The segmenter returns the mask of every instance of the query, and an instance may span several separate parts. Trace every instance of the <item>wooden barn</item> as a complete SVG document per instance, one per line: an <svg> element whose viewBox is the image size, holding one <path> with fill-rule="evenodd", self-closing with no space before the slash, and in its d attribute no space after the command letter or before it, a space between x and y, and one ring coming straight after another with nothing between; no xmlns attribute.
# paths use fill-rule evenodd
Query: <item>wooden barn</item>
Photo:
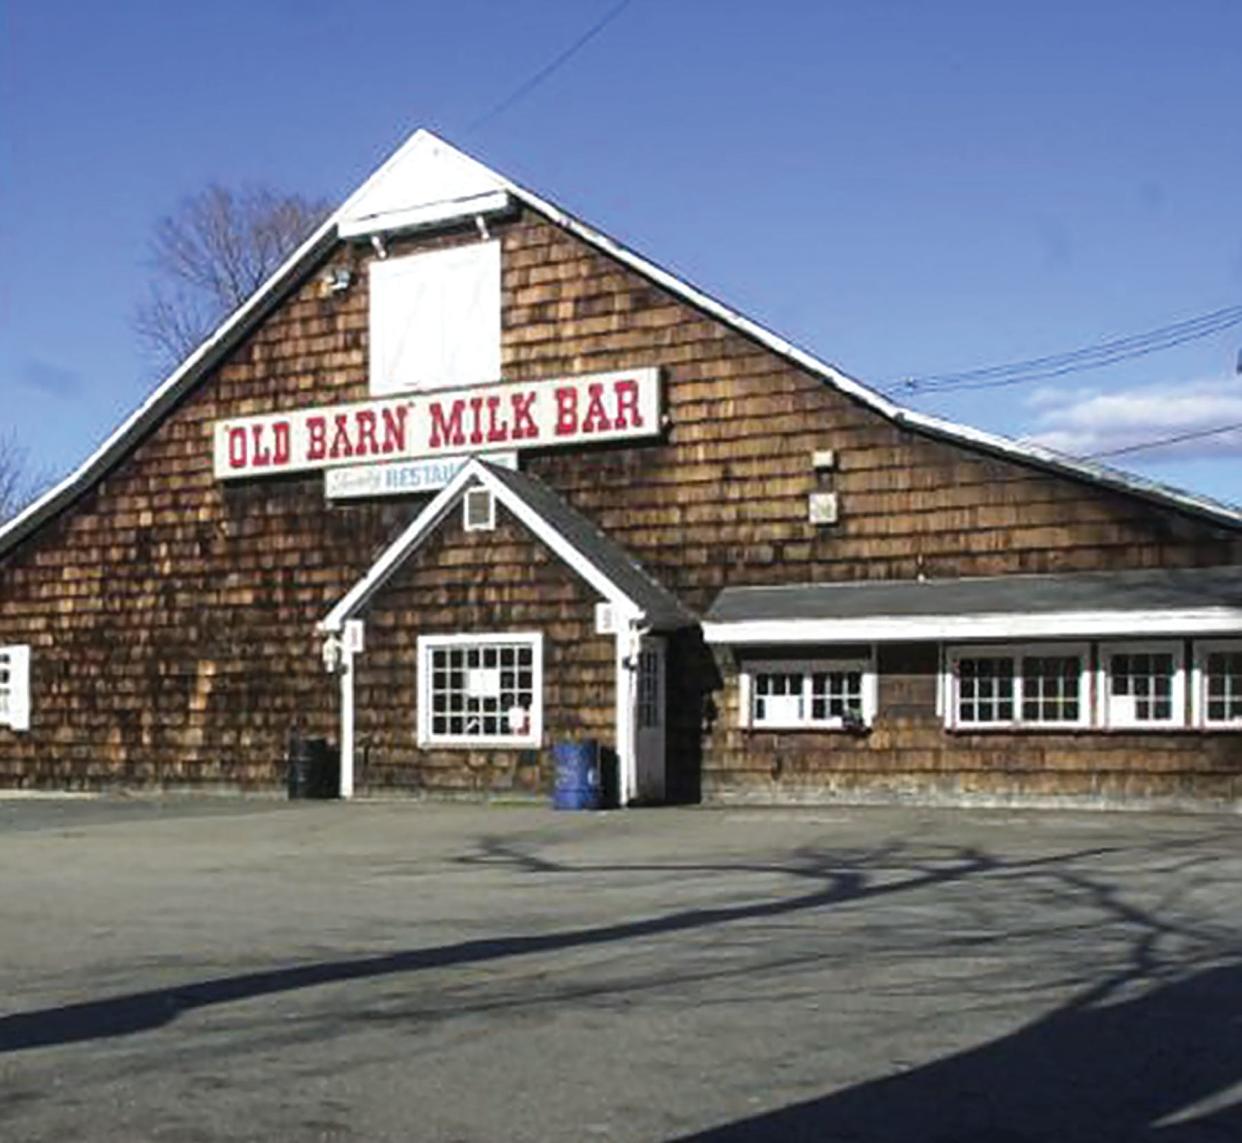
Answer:
<svg viewBox="0 0 1242 1143"><path fill-rule="evenodd" d="M450 798L547 793L552 744L597 739L615 761L622 801L926 800L1237 807L1242 791L1242 511L901 408L425 131L417 132L75 472L0 530L0 785L31 788L281 789L290 728L329 739L341 753L341 791Z"/></svg>

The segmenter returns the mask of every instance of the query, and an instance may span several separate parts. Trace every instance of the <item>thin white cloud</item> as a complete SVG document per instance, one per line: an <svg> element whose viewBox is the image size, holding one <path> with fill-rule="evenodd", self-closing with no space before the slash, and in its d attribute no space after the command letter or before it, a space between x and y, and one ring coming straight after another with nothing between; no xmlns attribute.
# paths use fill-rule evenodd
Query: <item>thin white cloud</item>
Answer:
<svg viewBox="0 0 1242 1143"><path fill-rule="evenodd" d="M1026 399L1035 416L1035 429L1026 439L1058 451L1079 456L1102 453L1160 439L1199 432L1242 421L1242 377L1226 377L1183 383L1154 385L1107 391L1087 391L1064 388L1041 388ZM1142 454L1151 459L1184 459L1242 454L1242 429L1163 446Z"/></svg>

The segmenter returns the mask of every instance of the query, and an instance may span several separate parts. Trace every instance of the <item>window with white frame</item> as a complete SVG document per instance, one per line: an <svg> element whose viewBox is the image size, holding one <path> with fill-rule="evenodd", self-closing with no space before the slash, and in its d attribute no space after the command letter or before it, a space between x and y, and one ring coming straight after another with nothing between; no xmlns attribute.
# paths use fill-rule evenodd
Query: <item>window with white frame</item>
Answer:
<svg viewBox="0 0 1242 1143"><path fill-rule="evenodd" d="M14 730L25 731L29 729L30 719L30 647L25 645L0 646L0 726L7 726Z"/></svg>
<svg viewBox="0 0 1242 1143"><path fill-rule="evenodd" d="M418 638L419 705L418 710L419 741L425 745L466 746L539 746L542 734L542 635L538 633L426 636Z"/></svg>
<svg viewBox="0 0 1242 1143"><path fill-rule="evenodd" d="M501 267L500 242L492 240L371 262L370 269L370 392L377 396L415 390L447 388L497 381L501 374Z"/></svg>
<svg viewBox="0 0 1242 1143"><path fill-rule="evenodd" d="M1185 685L1182 644L1174 640L1155 643L1122 643L1101 645L1099 653L1099 687L1102 721L1108 728L1157 728L1183 725L1185 718Z"/></svg>
<svg viewBox="0 0 1242 1143"><path fill-rule="evenodd" d="M763 660L745 663L742 675L742 714L744 724L757 728L838 728L870 724L875 712L875 675L873 661L868 659Z"/></svg>
<svg viewBox="0 0 1242 1143"><path fill-rule="evenodd" d="M1196 703L1198 724L1208 728L1242 727L1242 641L1209 641L1195 644Z"/></svg>
<svg viewBox="0 0 1242 1143"><path fill-rule="evenodd" d="M1085 645L1051 645L1047 646L950 648L947 658L949 678L947 714L948 725L964 729L996 727L1046 726L1067 727L1089 724L1089 698L1087 680L1087 649Z"/></svg>

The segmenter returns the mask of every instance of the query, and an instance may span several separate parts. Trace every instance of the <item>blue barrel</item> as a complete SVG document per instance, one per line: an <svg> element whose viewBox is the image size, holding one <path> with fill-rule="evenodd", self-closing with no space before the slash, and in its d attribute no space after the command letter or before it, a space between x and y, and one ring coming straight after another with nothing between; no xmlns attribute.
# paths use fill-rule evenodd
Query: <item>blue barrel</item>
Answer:
<svg viewBox="0 0 1242 1143"><path fill-rule="evenodd" d="M600 808L602 800L598 743L593 740L559 743L553 745L553 757L555 765L555 778L552 808L560 810L594 810Z"/></svg>

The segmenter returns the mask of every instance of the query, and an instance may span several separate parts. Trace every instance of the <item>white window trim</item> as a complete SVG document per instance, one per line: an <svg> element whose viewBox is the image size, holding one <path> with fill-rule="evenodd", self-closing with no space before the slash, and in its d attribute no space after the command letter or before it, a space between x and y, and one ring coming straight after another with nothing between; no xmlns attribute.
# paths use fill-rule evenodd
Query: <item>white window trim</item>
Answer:
<svg viewBox="0 0 1242 1143"><path fill-rule="evenodd" d="M1186 728L1186 698L1187 682L1185 666L1184 640L1148 640L1144 641L1119 641L1100 644L1098 648L1098 664L1096 674L1098 725L1101 729L1123 729L1133 731L1163 731ZM1114 654L1171 654L1174 659L1171 714L1167 720L1142 720L1118 716L1113 709L1111 658Z"/></svg>
<svg viewBox="0 0 1242 1143"><path fill-rule="evenodd" d="M815 720L810 717L811 674L826 672L859 671L861 675L862 722L869 727L875 719L877 703L877 681L874 649L869 649L866 655L848 658L804 658L747 660L742 665L739 677L739 723L741 727L762 730L840 730L846 728L845 720L839 717ZM803 697L808 716L800 720L756 720L753 713L754 679L756 675L769 673L801 674L803 678Z"/></svg>
<svg viewBox="0 0 1242 1143"><path fill-rule="evenodd" d="M9 683L5 689L7 700L0 709L0 726L6 726L20 733L30 729L30 645L0 645L0 656L8 661Z"/></svg>
<svg viewBox="0 0 1242 1143"><path fill-rule="evenodd" d="M1231 730L1242 729L1242 718L1208 721L1207 681L1207 656L1213 652L1242 651L1242 639L1218 639L1214 640L1196 641L1193 648L1192 699L1192 721L1195 727L1207 730Z"/></svg>
<svg viewBox="0 0 1242 1143"><path fill-rule="evenodd" d="M530 631L514 632L498 632L419 636L417 640L417 701L416 720L418 745L424 748L536 748L542 744L543 720L543 633ZM519 642L528 643L532 646L532 703L528 732L519 735L469 736L434 735L431 726L431 694L432 676L429 666L431 651L438 648Z"/></svg>
<svg viewBox="0 0 1242 1143"><path fill-rule="evenodd" d="M944 699L944 722L948 729L961 731L1020 730L1032 729L1056 731L1090 728L1093 723L1089 643L1031 643L959 645L946 647L943 689ZM1079 717L1075 720L1028 720L1021 717L1022 697L1021 661L1025 656L1041 657L1057 656L1078 656L1080 662L1079 683ZM959 716L959 661L972 658L1010 658L1013 662L1013 718L1009 720L979 721L960 721Z"/></svg>

